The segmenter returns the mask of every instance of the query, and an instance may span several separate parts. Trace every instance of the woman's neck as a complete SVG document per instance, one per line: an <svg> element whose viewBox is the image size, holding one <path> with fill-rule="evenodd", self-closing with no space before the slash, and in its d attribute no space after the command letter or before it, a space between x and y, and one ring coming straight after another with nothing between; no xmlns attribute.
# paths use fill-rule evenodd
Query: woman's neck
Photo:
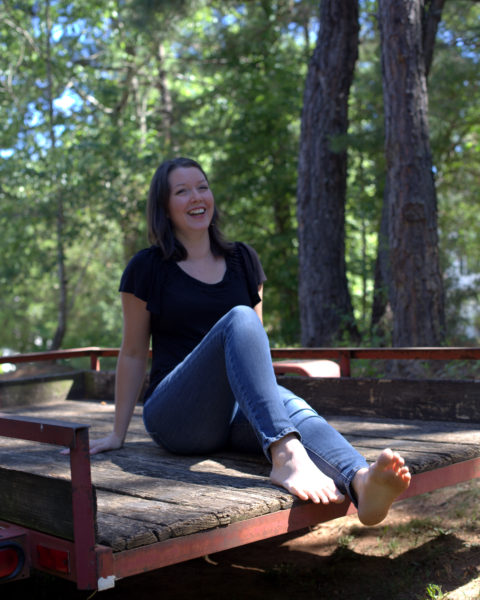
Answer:
<svg viewBox="0 0 480 600"><path fill-rule="evenodd" d="M211 258L212 256L209 233L207 231L206 235L189 237L187 238L183 236L178 238L187 251L187 260L196 261L200 261L206 258Z"/></svg>
<svg viewBox="0 0 480 600"><path fill-rule="evenodd" d="M187 251L187 258L176 263L182 270L192 277L207 284L216 284L223 280L227 267L225 258L216 256L211 251L209 235L205 238L191 239L179 238L179 240L184 246Z"/></svg>

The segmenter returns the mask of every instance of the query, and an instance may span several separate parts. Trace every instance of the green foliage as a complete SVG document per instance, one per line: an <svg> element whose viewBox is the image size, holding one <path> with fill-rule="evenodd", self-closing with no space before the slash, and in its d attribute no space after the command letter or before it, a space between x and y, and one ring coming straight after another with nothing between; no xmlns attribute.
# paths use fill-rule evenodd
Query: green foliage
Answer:
<svg viewBox="0 0 480 600"><path fill-rule="evenodd" d="M441 587L436 584L431 583L429 584L428 584L426 589L424 598L426 599L439 600L446 597L444 593L442 591Z"/></svg>
<svg viewBox="0 0 480 600"><path fill-rule="evenodd" d="M296 168L304 81L318 23L318 1L309 0L269 0L247 3L211 0L134 0L125 4L104 0L58 1L49 5L51 28L46 21L47 0L4 1L0 6L0 118L2 122L0 176L0 216L2 260L0 266L2 346L24 352L49 347L57 325L59 300L58 247L64 245L68 315L63 347L120 344L121 318L117 287L123 267L133 253L147 244L144 213L149 181L157 165L166 157L180 153L198 159L207 169L228 237L251 243L260 254L268 279L265 291L265 322L273 345L297 345L299 338L297 279ZM462 281L480 270L476 241L480 227L476 184L479 180L478 41L479 6L466 0L446 4L429 82L431 131L439 201L442 257L446 278L451 339L469 343L480 326L466 309L478 298L479 282L471 278L466 289ZM367 344L384 177L382 92L374 1L361 2L361 46L350 106L350 128L347 138L335 141L348 149L349 159L346 235L347 266L355 314ZM52 83L53 113L49 112L49 79ZM60 204L64 213L58 229Z"/></svg>
<svg viewBox="0 0 480 600"><path fill-rule="evenodd" d="M480 84L478 76L478 40L480 33L480 6L463 0L456 3L445 3L444 20L439 31L430 81L430 103L431 131L439 209L440 247L445 276L449 341L453 345L470 344L479 337L480 325L477 307L480 290L480 258L477 251L480 226L480 215L478 209L478 182L480 178L480 133L478 103Z"/></svg>

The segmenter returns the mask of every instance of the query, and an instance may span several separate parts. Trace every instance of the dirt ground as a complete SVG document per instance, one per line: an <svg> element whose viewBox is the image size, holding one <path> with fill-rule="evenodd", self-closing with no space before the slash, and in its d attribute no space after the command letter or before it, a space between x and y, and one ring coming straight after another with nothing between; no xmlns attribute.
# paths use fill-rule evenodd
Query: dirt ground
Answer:
<svg viewBox="0 0 480 600"><path fill-rule="evenodd" d="M95 600L140 600L159 597L163 600L257 600L325 599L362 600L427 600L434 599L469 600L480 599L480 481L478 480L397 503L383 523L373 528L362 527L355 516L345 517L309 530L257 543L119 581L114 589L95 594ZM74 584L38 574L26 580L2 586L0 593L2 600L8 600L28 595L36 600L88 600L92 593L76 591Z"/></svg>

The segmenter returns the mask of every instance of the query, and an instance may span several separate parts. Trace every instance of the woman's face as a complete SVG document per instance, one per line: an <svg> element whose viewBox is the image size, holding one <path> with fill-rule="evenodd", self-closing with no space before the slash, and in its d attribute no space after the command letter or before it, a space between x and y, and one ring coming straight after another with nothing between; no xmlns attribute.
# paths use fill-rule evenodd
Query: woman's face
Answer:
<svg viewBox="0 0 480 600"><path fill-rule="evenodd" d="M200 170L194 167L179 167L170 172L169 177L170 194L168 205L168 215L172 222L176 237L180 238L203 231L207 231L212 219L214 211L214 198L206 178Z"/></svg>

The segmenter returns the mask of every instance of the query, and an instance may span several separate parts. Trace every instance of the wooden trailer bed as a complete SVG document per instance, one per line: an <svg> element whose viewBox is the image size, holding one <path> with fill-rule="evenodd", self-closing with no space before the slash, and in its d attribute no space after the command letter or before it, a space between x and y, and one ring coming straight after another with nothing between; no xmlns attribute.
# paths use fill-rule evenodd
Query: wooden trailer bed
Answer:
<svg viewBox="0 0 480 600"><path fill-rule="evenodd" d="M53 572L55 565L48 562L49 548L63 550L68 556L68 564L60 575L76 581L80 588L111 588L117 579L294 530L354 512L350 502L325 507L302 502L268 482L269 467L262 456L221 453L206 457L175 457L158 448L144 432L140 406L135 412L125 446L119 450L91 457L91 479L92 515L86 510L81 516L72 505L71 497L84 485L70 484L70 460L57 446L0 436L0 520L38 533L33 542L38 551L31 564ZM476 381L463 388L463 396L435 408L430 400L429 416L425 416L425 384L417 382L417 393L403 402L389 392L392 399L387 409L382 399L381 382L371 382L367 390L361 383L285 377L284 384L298 389L369 460L374 460L381 448L389 447L401 451L414 475L410 488L402 497L407 497L480 476L480 435L479 402ZM89 436L98 437L110 430L113 416L113 404L107 401L66 400L38 405L4 409L3 435L12 429L8 419L22 417L33 421L41 440L52 420L60 421L67 430L69 422L90 424ZM347 393L343 402L338 401L338 385L363 390L364 397L353 416ZM78 547L76 538L79 531L86 536L83 543L86 554ZM88 451L79 457L88 463Z"/></svg>

